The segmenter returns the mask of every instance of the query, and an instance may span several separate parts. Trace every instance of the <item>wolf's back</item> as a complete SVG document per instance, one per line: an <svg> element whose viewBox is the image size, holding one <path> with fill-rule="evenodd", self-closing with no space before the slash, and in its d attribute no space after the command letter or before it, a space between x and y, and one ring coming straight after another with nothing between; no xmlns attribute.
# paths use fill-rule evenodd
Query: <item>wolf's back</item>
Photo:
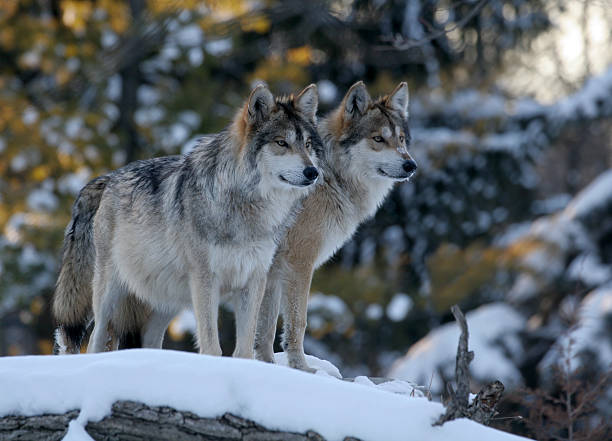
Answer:
<svg viewBox="0 0 612 441"><path fill-rule="evenodd" d="M80 192L73 206L71 220L65 231L62 256L62 264L56 287L52 309L58 326L55 335L55 353L79 353L81 342L85 334L89 318L91 314L92 290L92 281L94 272L95 256L95 250L93 244L93 219L98 209L102 195L110 178L107 174L90 181Z"/></svg>

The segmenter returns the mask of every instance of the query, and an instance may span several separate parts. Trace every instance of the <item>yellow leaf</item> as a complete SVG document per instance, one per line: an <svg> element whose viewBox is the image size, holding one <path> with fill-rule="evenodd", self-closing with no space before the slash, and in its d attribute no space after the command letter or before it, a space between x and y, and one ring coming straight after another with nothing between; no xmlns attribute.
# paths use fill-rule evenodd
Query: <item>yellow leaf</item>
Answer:
<svg viewBox="0 0 612 441"><path fill-rule="evenodd" d="M14 15L17 10L18 0L3 0L0 4L0 22L8 19Z"/></svg>
<svg viewBox="0 0 612 441"><path fill-rule="evenodd" d="M263 34L269 31L270 27L270 23L266 16L262 15L254 15L256 16L245 17L241 22L241 27L243 31L247 32L251 31L256 33Z"/></svg>
<svg viewBox="0 0 612 441"><path fill-rule="evenodd" d="M62 12L62 21L64 25L77 33L82 33L85 29L87 22L91 15L92 11L92 3L87 1L63 0L60 5Z"/></svg>
<svg viewBox="0 0 612 441"><path fill-rule="evenodd" d="M47 166L45 165L41 165L39 166L38 166L32 170L32 178L37 181L42 181L48 177L49 175L49 170Z"/></svg>
<svg viewBox="0 0 612 441"><path fill-rule="evenodd" d="M5 48L10 49L14 48L15 40L15 33L13 29L7 26L0 30L0 45Z"/></svg>
<svg viewBox="0 0 612 441"><path fill-rule="evenodd" d="M302 66L306 66L310 64L312 53L312 49L308 46L304 46L292 49L287 51L287 60L291 63L297 64Z"/></svg>

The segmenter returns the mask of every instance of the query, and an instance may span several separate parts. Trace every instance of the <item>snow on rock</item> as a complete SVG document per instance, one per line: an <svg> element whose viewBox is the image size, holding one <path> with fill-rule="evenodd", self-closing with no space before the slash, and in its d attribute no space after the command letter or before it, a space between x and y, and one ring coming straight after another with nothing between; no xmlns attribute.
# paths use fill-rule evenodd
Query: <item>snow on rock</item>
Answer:
<svg viewBox="0 0 612 441"><path fill-rule="evenodd" d="M470 441L474 439L493 441L508 441L526 439L487 427L466 419L454 420L438 428L431 425L444 410L441 404L327 377L309 374L284 367L250 360L208 356L184 352L140 349L106 353L63 356L38 356L6 357L0 359L0 414L36 415L43 413L61 413L74 409L81 409L77 422L83 427L87 421L97 421L109 414L113 402L120 400L135 400L154 406L169 406L179 410L192 412L203 417L218 417L227 412L252 420L268 428L303 433L312 429L330 441L339 441L350 435L365 441ZM82 439L83 432L73 422L68 439Z"/></svg>
<svg viewBox="0 0 612 441"><path fill-rule="evenodd" d="M525 319L516 311L506 304L500 302L485 305L466 314L469 330L469 347L476 355L470 366L471 373L476 380L483 381L500 380L506 387L511 388L522 384L522 377L514 362L505 353L516 354L521 352L520 342L516 334L525 327ZM440 393L444 385L438 374L440 368L446 378L454 378L455 360L460 331L456 321L441 326L430 333L411 347L406 355L395 362L392 366L388 376L393 378L409 380L421 384L429 384L433 374L432 391Z"/></svg>
<svg viewBox="0 0 612 441"><path fill-rule="evenodd" d="M570 366L572 370L581 366L585 359L580 356L589 353L594 356L601 368L607 370L612 363L612 341L610 337L608 326L612 317L612 284L608 284L593 291L582 300L578 313L577 325L567 333L561 336L543 358L538 367L540 372L549 371L554 364L559 365L565 362L566 354L570 359Z"/></svg>

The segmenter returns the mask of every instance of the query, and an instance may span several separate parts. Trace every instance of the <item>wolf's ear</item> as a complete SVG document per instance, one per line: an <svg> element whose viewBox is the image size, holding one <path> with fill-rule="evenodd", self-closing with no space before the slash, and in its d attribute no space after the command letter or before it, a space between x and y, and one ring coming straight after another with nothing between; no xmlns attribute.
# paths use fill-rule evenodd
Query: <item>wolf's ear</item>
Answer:
<svg viewBox="0 0 612 441"><path fill-rule="evenodd" d="M401 82L395 89L388 97L385 102L385 106L393 110L398 111L403 117L407 116L409 100L409 93L408 86L406 82Z"/></svg>
<svg viewBox="0 0 612 441"><path fill-rule="evenodd" d="M274 103L274 98L268 87L260 83L251 93L248 102L247 115L248 123L252 125L261 123L267 119L271 113L275 104Z"/></svg>
<svg viewBox="0 0 612 441"><path fill-rule="evenodd" d="M306 116L308 120L314 123L316 122L316 116L318 105L318 90L316 84L310 84L298 94L294 101L296 109Z"/></svg>
<svg viewBox="0 0 612 441"><path fill-rule="evenodd" d="M364 114L371 100L363 81L359 81L351 86L351 87L343 99L342 106L344 110L344 116L348 119L360 116Z"/></svg>

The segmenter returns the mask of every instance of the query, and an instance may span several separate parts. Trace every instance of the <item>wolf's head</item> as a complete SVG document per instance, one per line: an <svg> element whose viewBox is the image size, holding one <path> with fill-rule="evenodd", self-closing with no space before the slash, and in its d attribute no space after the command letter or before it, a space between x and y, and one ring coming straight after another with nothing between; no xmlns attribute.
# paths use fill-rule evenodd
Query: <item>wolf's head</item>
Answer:
<svg viewBox="0 0 612 441"><path fill-rule="evenodd" d="M398 85L392 93L373 101L370 97L363 82L356 83L349 89L340 106L332 115L328 122L328 129L341 149L341 154L348 159L350 172L358 178L367 177L387 180L402 181L411 177L418 167L406 149L411 141L408 123L408 108L409 96L407 84L403 82Z"/></svg>
<svg viewBox="0 0 612 441"><path fill-rule="evenodd" d="M274 98L269 89L263 85L257 86L251 93L249 98L235 119L232 131L239 139L244 154L259 169L263 181L274 187L297 188L310 186L316 182L319 175L316 162L318 154L322 148L322 142L315 128L318 97L316 85L312 84L295 96Z"/></svg>

